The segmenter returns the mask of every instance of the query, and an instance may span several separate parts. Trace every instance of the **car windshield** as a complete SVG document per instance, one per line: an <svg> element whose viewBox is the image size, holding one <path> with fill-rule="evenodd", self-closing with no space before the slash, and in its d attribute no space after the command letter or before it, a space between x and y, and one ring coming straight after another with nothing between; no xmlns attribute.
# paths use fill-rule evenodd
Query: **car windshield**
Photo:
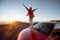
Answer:
<svg viewBox="0 0 60 40"><path fill-rule="evenodd" d="M54 23L38 23L38 24L34 26L34 30L35 29L40 32L46 34L50 34L52 31L55 25Z"/></svg>

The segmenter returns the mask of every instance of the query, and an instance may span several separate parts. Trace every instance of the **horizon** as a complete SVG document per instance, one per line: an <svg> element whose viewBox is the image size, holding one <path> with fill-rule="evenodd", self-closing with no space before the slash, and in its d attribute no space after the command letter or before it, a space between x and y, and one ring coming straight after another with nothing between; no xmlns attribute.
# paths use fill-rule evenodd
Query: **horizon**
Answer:
<svg viewBox="0 0 60 40"><path fill-rule="evenodd" d="M5 20L0 20L0 25L3 24L1 25L6 24L10 24L18 22L27 23L29 23L29 21L21 21L15 20L11 21ZM47 21L33 21L33 23L40 22L60 22L60 20L51 20Z"/></svg>

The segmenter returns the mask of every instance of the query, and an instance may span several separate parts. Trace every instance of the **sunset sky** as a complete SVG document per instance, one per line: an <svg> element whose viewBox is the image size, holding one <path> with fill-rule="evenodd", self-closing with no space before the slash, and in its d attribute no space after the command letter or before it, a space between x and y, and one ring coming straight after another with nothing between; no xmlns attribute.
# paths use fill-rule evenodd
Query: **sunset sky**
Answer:
<svg viewBox="0 0 60 40"><path fill-rule="evenodd" d="M53 19L57 20L60 20L60 1L58 0L0 0L0 20L7 20L11 21L12 20L24 21L28 21L29 19L27 15L26 17L27 11L23 6L22 4L24 3L28 8L31 7L34 9L34 8L38 8L39 9L34 12L35 14L34 13L35 16L33 20L36 21L44 21L55 20Z"/></svg>

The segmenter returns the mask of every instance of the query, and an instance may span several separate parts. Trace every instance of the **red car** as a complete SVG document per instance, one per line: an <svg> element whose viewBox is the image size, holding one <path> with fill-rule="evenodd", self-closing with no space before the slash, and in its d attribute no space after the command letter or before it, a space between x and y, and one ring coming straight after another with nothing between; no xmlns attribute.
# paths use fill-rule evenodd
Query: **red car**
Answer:
<svg viewBox="0 0 60 40"><path fill-rule="evenodd" d="M35 25L36 26L25 28L27 29L22 30L18 36L17 40L60 40L60 22L41 22Z"/></svg>

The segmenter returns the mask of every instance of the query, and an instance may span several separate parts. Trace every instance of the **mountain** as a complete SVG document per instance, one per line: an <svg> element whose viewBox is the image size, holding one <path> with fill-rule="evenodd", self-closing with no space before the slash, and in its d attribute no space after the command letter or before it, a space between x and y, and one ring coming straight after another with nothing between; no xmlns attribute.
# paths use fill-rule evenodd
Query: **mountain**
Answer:
<svg viewBox="0 0 60 40"><path fill-rule="evenodd" d="M16 40L18 36L18 35L20 32L21 31L26 28L29 27L29 23L16 21L15 22L6 24L6 21L4 24L4 21L1 25L0 23L0 40ZM34 23L35 26L36 23L38 22Z"/></svg>

